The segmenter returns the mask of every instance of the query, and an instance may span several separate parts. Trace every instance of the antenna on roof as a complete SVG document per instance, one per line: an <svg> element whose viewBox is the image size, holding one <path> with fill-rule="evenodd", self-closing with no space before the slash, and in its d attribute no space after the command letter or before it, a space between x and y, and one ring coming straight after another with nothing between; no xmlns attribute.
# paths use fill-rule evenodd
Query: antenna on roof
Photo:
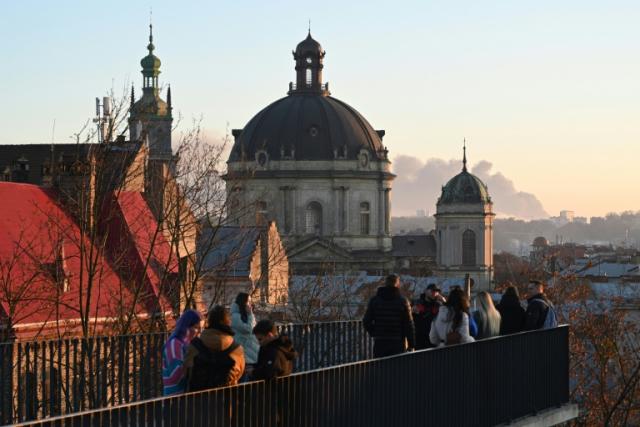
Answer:
<svg viewBox="0 0 640 427"><path fill-rule="evenodd" d="M311 20L309 18L308 23L308 34L310 35Z"/></svg>

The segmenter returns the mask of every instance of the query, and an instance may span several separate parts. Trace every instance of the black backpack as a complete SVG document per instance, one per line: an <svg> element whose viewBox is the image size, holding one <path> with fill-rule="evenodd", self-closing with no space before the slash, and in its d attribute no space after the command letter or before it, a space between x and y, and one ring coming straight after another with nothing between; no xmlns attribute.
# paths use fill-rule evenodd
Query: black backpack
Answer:
<svg viewBox="0 0 640 427"><path fill-rule="evenodd" d="M198 351L195 357L188 384L188 391L198 391L228 385L229 374L235 365L235 360L229 355L240 345L234 341L226 350L215 352L211 351L202 341L200 338L196 338L190 342Z"/></svg>

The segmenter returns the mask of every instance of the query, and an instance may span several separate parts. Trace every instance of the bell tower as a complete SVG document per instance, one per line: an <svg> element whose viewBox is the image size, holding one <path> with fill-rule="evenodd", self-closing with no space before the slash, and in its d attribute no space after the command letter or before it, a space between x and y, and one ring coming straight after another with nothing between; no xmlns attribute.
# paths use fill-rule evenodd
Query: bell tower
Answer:
<svg viewBox="0 0 640 427"><path fill-rule="evenodd" d="M130 141L144 141L148 146L150 159L170 162L172 156L171 143L172 111L170 86L167 90L167 99L166 103L160 96L160 88L158 78L160 71L161 61L154 53L155 48L153 41L152 24L149 24L149 36L148 53L141 61L143 81L142 88L142 97L136 101L133 87L132 86L129 123Z"/></svg>

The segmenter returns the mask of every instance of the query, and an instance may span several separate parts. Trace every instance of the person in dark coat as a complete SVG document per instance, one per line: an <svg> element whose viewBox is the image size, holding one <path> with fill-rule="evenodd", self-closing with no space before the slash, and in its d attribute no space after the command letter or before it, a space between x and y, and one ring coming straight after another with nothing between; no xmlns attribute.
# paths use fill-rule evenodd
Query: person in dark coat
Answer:
<svg viewBox="0 0 640 427"><path fill-rule="evenodd" d="M545 294L544 291L544 285L541 281L533 280L529 282L528 291L528 295L530 296L527 301L528 303L525 315L524 330L531 330L542 329L543 327L550 308L552 304Z"/></svg>
<svg viewBox="0 0 640 427"><path fill-rule="evenodd" d="M415 348L415 333L414 324L409 303L407 299L401 295L399 288L400 280L399 276L392 274L385 279L385 286L378 288L377 293L369 302L363 321L364 328L374 340L374 357L382 357L401 353Z"/></svg>
<svg viewBox="0 0 640 427"><path fill-rule="evenodd" d="M412 314L414 322L415 332L415 345L417 350L428 348L430 344L428 338L429 329L426 325L431 323L427 318L428 315L426 307L427 305L426 294L422 293L417 301L416 299L412 305Z"/></svg>
<svg viewBox="0 0 640 427"><path fill-rule="evenodd" d="M291 374L293 370L293 360L298 356L291 341L287 336L278 334L275 324L269 320L260 320L253 329L253 332L260 345L257 362L254 368L252 376L252 380L267 380L278 377L287 376Z"/></svg>
<svg viewBox="0 0 640 427"><path fill-rule="evenodd" d="M521 304L517 288L511 284L505 290L499 303L496 307L501 316L500 335L512 334L523 331L525 316L525 311Z"/></svg>
<svg viewBox="0 0 640 427"><path fill-rule="evenodd" d="M426 294L421 294L420 298L413 307L413 313L416 338L416 349L430 348L434 347L429 340L429 335L432 323L438 314L440 308L446 301L439 288L434 284L430 284L427 288Z"/></svg>

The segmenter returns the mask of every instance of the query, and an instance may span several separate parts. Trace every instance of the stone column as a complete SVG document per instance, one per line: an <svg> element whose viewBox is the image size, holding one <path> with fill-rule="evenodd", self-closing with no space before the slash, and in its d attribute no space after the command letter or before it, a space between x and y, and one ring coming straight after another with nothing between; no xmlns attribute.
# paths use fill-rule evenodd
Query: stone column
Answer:
<svg viewBox="0 0 640 427"><path fill-rule="evenodd" d="M385 206L384 228L385 235L389 235L390 233L390 212L391 208L390 193L391 189L386 187L384 196Z"/></svg>

